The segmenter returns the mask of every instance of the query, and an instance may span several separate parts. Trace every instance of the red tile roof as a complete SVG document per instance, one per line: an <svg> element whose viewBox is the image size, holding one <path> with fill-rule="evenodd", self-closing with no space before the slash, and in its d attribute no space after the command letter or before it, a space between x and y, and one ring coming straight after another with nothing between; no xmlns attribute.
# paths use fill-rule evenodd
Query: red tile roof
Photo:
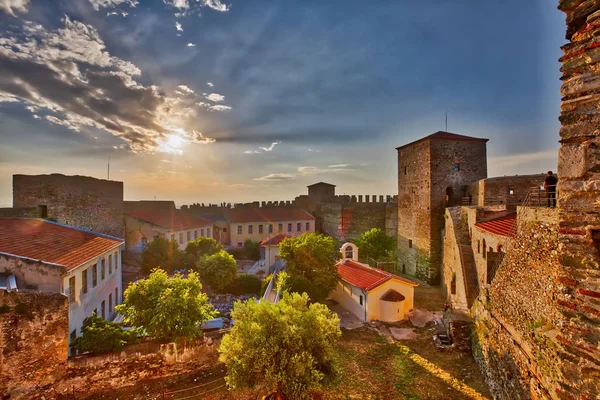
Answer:
<svg viewBox="0 0 600 400"><path fill-rule="evenodd" d="M106 252L119 246L123 243L122 239L115 238L48 221L38 219L16 218L0 218L0 252L63 266L70 270Z"/></svg>
<svg viewBox="0 0 600 400"><path fill-rule="evenodd" d="M376 269L364 264L350 260L346 260L338 263L338 272L340 275L342 280L358 288L368 291L392 279L395 279L414 286L419 286L416 282L403 278L382 270Z"/></svg>
<svg viewBox="0 0 600 400"><path fill-rule="evenodd" d="M402 146L395 148L397 149L401 149L408 146L427 140L431 139L432 140L441 140L464 141L482 141L486 142L490 140L489 139L466 136L443 131L439 131L432 134Z"/></svg>
<svg viewBox="0 0 600 400"><path fill-rule="evenodd" d="M144 210L132 211L125 214L127 215L142 220L167 229L170 231L188 229L208 226L212 225L212 222L180 210L148 209Z"/></svg>
<svg viewBox="0 0 600 400"><path fill-rule="evenodd" d="M228 220L231 222L271 222L286 221L309 220L313 220L316 218L302 209L290 207L241 207L237 208L234 208L228 211Z"/></svg>
<svg viewBox="0 0 600 400"><path fill-rule="evenodd" d="M510 237L514 236L516 232L517 219L516 218L516 213L512 213L507 215L486 221L484 222L476 223L475 226L481 229L494 234Z"/></svg>
<svg viewBox="0 0 600 400"><path fill-rule="evenodd" d="M286 234L279 234L265 239L261 242L262 247L263 246L273 246L277 245L287 238L291 238L292 237Z"/></svg>

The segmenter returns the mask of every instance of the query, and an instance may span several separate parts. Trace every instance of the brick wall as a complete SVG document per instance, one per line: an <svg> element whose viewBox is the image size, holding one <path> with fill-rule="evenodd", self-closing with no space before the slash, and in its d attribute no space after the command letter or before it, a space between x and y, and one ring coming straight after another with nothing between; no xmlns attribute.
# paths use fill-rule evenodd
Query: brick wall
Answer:
<svg viewBox="0 0 600 400"><path fill-rule="evenodd" d="M18 398L28 399L39 392L42 387L50 386L55 382L65 376L68 350L68 298L62 294L20 291L16 292L8 292L0 289L0 398Z"/></svg>
<svg viewBox="0 0 600 400"><path fill-rule="evenodd" d="M30 207L47 206L48 217L61 223L122 238L124 233L123 214L124 210L123 199L123 183L82 176L67 176L59 174L52 174L48 175L13 175L13 208Z"/></svg>
<svg viewBox="0 0 600 400"><path fill-rule="evenodd" d="M43 212L42 207L21 207L19 208L0 208L0 218L43 218L45 217Z"/></svg>
<svg viewBox="0 0 600 400"><path fill-rule="evenodd" d="M395 204L377 203L353 203L343 204L327 203L319 206L315 212L315 216L320 223L321 231L333 237L339 242L352 241L357 239L365 232L373 228L379 228L385 232L390 236L395 236L397 231L397 207Z"/></svg>
<svg viewBox="0 0 600 400"><path fill-rule="evenodd" d="M466 194L466 199L472 199L472 205L483 207L500 204L512 206L516 206L522 203L531 187L540 187L545 180L546 174L536 174L534 175L508 176L502 177L494 177L480 180L475 182L468 186ZM512 189L512 194L509 193Z"/></svg>

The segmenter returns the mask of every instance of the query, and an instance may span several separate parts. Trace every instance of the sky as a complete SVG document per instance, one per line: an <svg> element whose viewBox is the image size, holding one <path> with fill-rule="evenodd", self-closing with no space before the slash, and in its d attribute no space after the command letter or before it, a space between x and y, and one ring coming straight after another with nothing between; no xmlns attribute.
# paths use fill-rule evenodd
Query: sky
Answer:
<svg viewBox="0 0 600 400"><path fill-rule="evenodd" d="M449 132L488 138L488 176L540 173L557 168L560 48L565 42L564 15L546 0L506 0L493 2L477 0L363 0L0 0L0 206L12 205L12 174L59 173L107 178L110 157L110 179L123 181L125 199L170 199L178 204L284 200L306 193L306 186L321 180L337 185L337 194L397 194L397 157L395 148L445 128L446 112Z"/></svg>

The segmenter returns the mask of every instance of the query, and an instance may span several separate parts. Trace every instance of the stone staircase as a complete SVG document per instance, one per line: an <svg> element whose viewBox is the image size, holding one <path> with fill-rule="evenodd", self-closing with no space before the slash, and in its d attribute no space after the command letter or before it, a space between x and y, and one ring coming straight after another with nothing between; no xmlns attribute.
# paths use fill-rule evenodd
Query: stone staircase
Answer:
<svg viewBox="0 0 600 400"><path fill-rule="evenodd" d="M459 243L463 268L463 272L465 276L465 289L467 301L467 307L470 309L474 302L479 292L479 287L478 276L475 261L473 250L470 244Z"/></svg>

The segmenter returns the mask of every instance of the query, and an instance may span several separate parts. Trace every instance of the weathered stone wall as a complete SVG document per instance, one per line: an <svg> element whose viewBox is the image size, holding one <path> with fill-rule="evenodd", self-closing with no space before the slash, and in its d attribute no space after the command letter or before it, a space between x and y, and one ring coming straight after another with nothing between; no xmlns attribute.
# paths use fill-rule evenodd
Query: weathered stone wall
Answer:
<svg viewBox="0 0 600 400"><path fill-rule="evenodd" d="M20 208L0 208L0 218L45 218L45 215L43 213L42 207L22 207Z"/></svg>
<svg viewBox="0 0 600 400"><path fill-rule="evenodd" d="M460 238L466 234L465 230L467 226L466 218L467 220L466 210L462 207L452 207L446 209L445 220L443 259L442 276L441 282L444 292L454 308L467 309L466 279L461 262L460 245ZM453 294L451 289L453 278L455 282L455 293Z"/></svg>
<svg viewBox="0 0 600 400"><path fill-rule="evenodd" d="M395 204L377 203L351 203L345 204L327 203L319 206L315 212L315 216L320 223L321 231L333 237L340 242L351 241L358 239L363 233L373 228L380 228L390 236L395 236L397 231L397 208Z"/></svg>
<svg viewBox="0 0 600 400"><path fill-rule="evenodd" d="M514 241L507 249L507 253L490 286L484 290L472 310L476 323L474 354L481 366L496 397L500 399L537 399L560 398L561 384L567 378L560 370L565 354L558 338L561 314L556 306L563 286L558 247L558 219L555 209L525 210L519 225L520 229Z"/></svg>
<svg viewBox="0 0 600 400"><path fill-rule="evenodd" d="M29 399L43 387L50 386L55 382L65 376L68 351L68 298L62 294L52 293L29 292L25 291L11 292L0 290L0 396L10 396L15 399Z"/></svg>
<svg viewBox="0 0 600 400"><path fill-rule="evenodd" d="M467 189L465 197L472 201L471 205L482 207L493 205L508 205L513 207L521 204L526 197L530 188L542 186L546 176L545 174L536 174L534 175L524 175L497 177L482 179L469 185Z"/></svg>
<svg viewBox="0 0 600 400"><path fill-rule="evenodd" d="M13 207L36 207L42 205L47 206L48 217L61 223L122 238L124 233L123 215L124 211L123 198L123 183L82 176L67 176L60 174L52 174L48 175L13 175Z"/></svg>
<svg viewBox="0 0 600 400"><path fill-rule="evenodd" d="M66 273L66 268L62 266L48 264L38 261L0 254L0 273L15 274L18 289L28 289L37 290L45 292L53 292L58 293L61 289L61 276Z"/></svg>
<svg viewBox="0 0 600 400"><path fill-rule="evenodd" d="M560 219L559 241L562 288L555 301L563 317L560 324L557 338L562 352L561 370L562 374L561 393L562 398L597 398L600 394L600 203L600 109L600 48L598 40L600 33L600 2L595 0L560 0L558 8L566 13L567 31L566 39L571 42L562 47L564 54L562 58L562 99L560 121L562 125L560 132L561 142L558 164L558 184Z"/></svg>

